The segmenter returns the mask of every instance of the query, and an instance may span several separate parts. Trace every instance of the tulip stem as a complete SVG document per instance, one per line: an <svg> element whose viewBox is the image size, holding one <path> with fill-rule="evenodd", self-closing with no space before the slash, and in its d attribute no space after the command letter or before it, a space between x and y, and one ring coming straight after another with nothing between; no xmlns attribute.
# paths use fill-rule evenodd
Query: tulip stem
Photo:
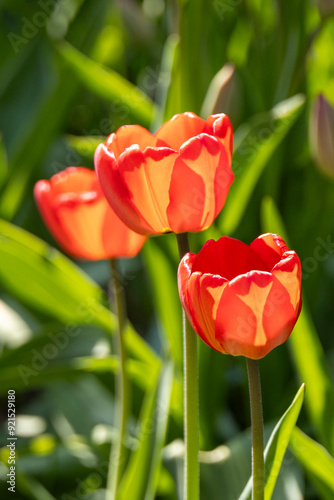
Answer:
<svg viewBox="0 0 334 500"><path fill-rule="evenodd" d="M183 310L183 331L184 365L183 369L184 373L184 435L185 445L184 468L184 500L199 500L199 459L198 461L199 449L198 398L198 377L197 354L197 337L192 328ZM176 235L178 244L180 259L189 251L189 245L187 233L184 233Z"/></svg>
<svg viewBox="0 0 334 500"><path fill-rule="evenodd" d="M120 367L115 379L115 398L117 406L116 422L118 430L118 436L116 446L111 446L107 484L106 500L115 500L117 497L117 489L124 469L126 458L125 436L126 432L126 428L129 412L129 403L130 399L129 394L130 387L126 372L126 351L124 339L124 334L127 322L124 289L116 261L112 258L110 262L112 280L110 281L109 294L110 305L112 309L111 298L115 297L118 326L116 335L114 337L114 348L115 354L119 357Z"/></svg>
<svg viewBox="0 0 334 500"><path fill-rule="evenodd" d="M249 384L251 415L252 431L252 469L253 487L252 500L264 500L264 487L265 483L264 472L264 455L263 432L263 424L262 401L260 375L258 361L252 359L246 358Z"/></svg>

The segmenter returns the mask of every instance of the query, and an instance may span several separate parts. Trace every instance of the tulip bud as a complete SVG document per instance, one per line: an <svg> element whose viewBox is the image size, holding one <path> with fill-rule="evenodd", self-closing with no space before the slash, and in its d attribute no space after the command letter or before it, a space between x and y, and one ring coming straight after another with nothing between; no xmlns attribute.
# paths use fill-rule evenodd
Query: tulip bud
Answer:
<svg viewBox="0 0 334 500"><path fill-rule="evenodd" d="M233 123L239 114L240 109L239 84L235 70L235 66L231 63L226 63L219 72L215 75L210 84L201 109L201 116L205 117L211 114L224 113L228 115L232 119Z"/></svg>
<svg viewBox="0 0 334 500"><path fill-rule="evenodd" d="M311 152L315 162L322 171L330 177L334 179L334 109L331 104L327 101L323 95L319 95L313 102L310 117L309 136Z"/></svg>
<svg viewBox="0 0 334 500"><path fill-rule="evenodd" d="M316 3L321 16L324 18L329 16L333 14L334 12L334 1L332 0L317 0Z"/></svg>

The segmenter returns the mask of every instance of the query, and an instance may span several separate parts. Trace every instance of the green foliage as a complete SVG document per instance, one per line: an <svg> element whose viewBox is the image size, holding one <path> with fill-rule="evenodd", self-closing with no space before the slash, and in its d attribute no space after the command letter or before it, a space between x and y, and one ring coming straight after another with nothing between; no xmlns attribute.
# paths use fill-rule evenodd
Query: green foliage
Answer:
<svg viewBox="0 0 334 500"><path fill-rule="evenodd" d="M18 453L17 495L19 499L104 500L109 449L117 437L114 419L114 377L120 363L109 344L117 322L107 304L108 270L107 263L75 263L56 249L35 208L32 192L34 182L73 165L93 166L94 148L122 124L139 123L153 131L179 111L200 112L211 81L226 62L235 64L237 84L233 90L237 108L231 116L235 133L233 167L236 176L225 206L214 225L205 232L191 235L191 250L197 252L208 238L232 234L248 243L262 232L278 232L300 256L303 269L303 310L288 343L260 360L265 422L274 421L289 407L275 428L266 425L267 500L328 500L333 497L334 397L332 368L334 309L333 236L334 184L322 178L309 153L308 138L310 101L320 91L333 98L333 19L328 2L276 0L224 0L134 1L83 0L30 2L3 0L0 15L0 187L0 392L2 408L6 409L8 389L16 390ZM181 308L176 288L177 246L172 234L146 242L141 257L122 263L129 319L125 337L128 359L126 367L133 390L133 403L127 438L128 460L119 490L119 499L172 500L182 497L183 431ZM244 361L216 353L200 342L199 351L200 445L201 469L201 500L238 499L251 473L248 397ZM0 456L0 497L7 500L7 430L5 420L1 425ZM303 397L303 387L289 406L299 382L305 382L305 410L299 416L299 429L295 428ZM29 417L37 418L38 425L27 424ZM286 452L289 441L295 460Z"/></svg>
<svg viewBox="0 0 334 500"><path fill-rule="evenodd" d="M315 426L324 443L328 446L329 450L334 450L334 392L326 363L326 359L314 325L311 318L306 302L304 297L302 310L299 319L289 340L291 344L293 356L300 378L305 382L307 389L307 402L308 410ZM273 201L269 197L263 201L262 209L263 219L263 231L269 231L276 232L284 237L289 245L289 240L282 220Z"/></svg>
<svg viewBox="0 0 334 500"><path fill-rule="evenodd" d="M115 326L115 320L110 315L109 311L101 304L102 293L99 287L87 277L68 259L59 252L27 232L4 221L0 221L0 229L1 241L0 252L1 260L7 264L1 267L0 273L2 286L22 302L27 305L55 319L76 325L88 323L100 326L110 330ZM22 275L29 284L29 287L22 286Z"/></svg>
<svg viewBox="0 0 334 500"><path fill-rule="evenodd" d="M333 497L334 491L334 458L329 454L325 448L305 434L300 429L295 428L291 436L290 447L293 453L303 466L318 490L321 497L329 500Z"/></svg>
<svg viewBox="0 0 334 500"><path fill-rule="evenodd" d="M275 150L279 145L297 118L305 101L303 96L298 95L274 107L270 113L252 119L251 123L243 125L236 131L235 140L236 144L233 159L233 167L235 175L235 180L230 189L229 195L223 211L219 225L220 230L224 234L232 234L238 226L246 210L248 202L263 170L266 166Z"/></svg>
<svg viewBox="0 0 334 500"><path fill-rule="evenodd" d="M84 84L87 88L101 97L112 102L118 101L119 105L125 107L126 112L128 112L131 118L138 121L145 126L149 126L153 118L154 106L147 96L133 85L114 71L102 67L101 65L86 57L69 44L63 41L57 48L59 53L68 66L70 70L74 72L80 82Z"/></svg>

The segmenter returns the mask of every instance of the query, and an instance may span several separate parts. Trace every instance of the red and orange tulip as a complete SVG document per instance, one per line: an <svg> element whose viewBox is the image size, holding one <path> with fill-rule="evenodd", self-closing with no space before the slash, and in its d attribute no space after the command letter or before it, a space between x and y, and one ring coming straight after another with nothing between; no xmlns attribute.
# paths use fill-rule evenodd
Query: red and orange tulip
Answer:
<svg viewBox="0 0 334 500"><path fill-rule="evenodd" d="M211 347L220 352L233 355L241 355L254 359L262 358L274 348L287 340L298 318L301 307L301 266L299 258L295 252L289 250L281 237L269 233L256 238L249 246L233 238L223 237L217 241L209 240L198 254L189 253L184 256L179 266L178 279L180 298L188 318L198 335Z"/></svg>
<svg viewBox="0 0 334 500"><path fill-rule="evenodd" d="M146 238L130 230L116 215L110 207L105 198L98 183L95 172L83 167L70 167L55 175L49 180L41 180L36 183L34 190L34 194L37 205L44 221L54 238L65 251L73 257L94 260L122 257L133 257L138 253L145 242Z"/></svg>
<svg viewBox="0 0 334 500"><path fill-rule="evenodd" d="M120 218L134 231L146 235L170 232L180 233L190 231L201 231L210 226L223 207L231 184L234 178L231 168L233 133L229 118L223 114L210 116L206 121L191 113L184 113L175 116L163 125L154 135L139 125L122 126L117 132L110 135L105 143L98 146L95 155L95 167L101 187L110 205Z"/></svg>

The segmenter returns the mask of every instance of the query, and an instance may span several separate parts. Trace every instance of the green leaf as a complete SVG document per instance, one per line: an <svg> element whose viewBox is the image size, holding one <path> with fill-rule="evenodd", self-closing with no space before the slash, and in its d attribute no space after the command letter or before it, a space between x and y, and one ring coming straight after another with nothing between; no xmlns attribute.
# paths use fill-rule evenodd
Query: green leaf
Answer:
<svg viewBox="0 0 334 500"><path fill-rule="evenodd" d="M296 428L293 431L289 445L292 451L295 456L303 466L318 490L322 498L328 500L332 500L334 496L334 459L325 448L305 434L300 429Z"/></svg>
<svg viewBox="0 0 334 500"><path fill-rule="evenodd" d="M0 191L5 182L8 172L7 158L5 149L2 136L0 136Z"/></svg>
<svg viewBox="0 0 334 500"><path fill-rule="evenodd" d="M306 403L309 414L323 442L330 450L334 450L334 393L329 374L323 349L304 298L303 305L300 315L293 332L289 339L289 342L292 348L292 355L301 379L305 382L307 389ZM262 207L262 226L264 232L273 232L281 235L284 239L289 247L289 239L281 217L272 199L268 197L263 200Z"/></svg>
<svg viewBox="0 0 334 500"><path fill-rule="evenodd" d="M143 253L148 271L150 276L153 289L153 296L156 304L156 308L163 327L166 333L172 355L178 366L182 367L183 352L182 347L182 311L177 288L176 266L175 269L172 263L168 258L165 252L163 252L155 241L151 239L146 244L143 249Z"/></svg>
<svg viewBox="0 0 334 500"><path fill-rule="evenodd" d="M119 366L119 362L117 358L112 356L105 358L80 357L67 361L50 360L43 356L43 352L57 353L56 348L50 341L50 339L45 339L45 341L41 342L22 359L18 360L16 365L8 367L1 367L0 372L0 394L5 395L9 389L14 389L17 393L28 389L46 387L50 384L65 379L69 381L77 378L88 372L98 373L103 372L109 373L117 371ZM49 351L43 351L44 346L48 346ZM142 385L140 379L138 385ZM53 350L49 347L52 346Z"/></svg>
<svg viewBox="0 0 334 500"><path fill-rule="evenodd" d="M49 493L45 487L41 483L35 479L21 472L17 472L16 475L17 485L17 489L21 492L26 496L27 496L33 500L55 500L55 497Z"/></svg>
<svg viewBox="0 0 334 500"><path fill-rule="evenodd" d="M276 206L274 201L269 195L263 198L261 206L261 224L263 231L277 234L281 236L289 247L289 240L285 226L281 216Z"/></svg>
<svg viewBox="0 0 334 500"><path fill-rule="evenodd" d="M152 365L157 368L157 367L161 362L160 358L158 355L151 347L134 329L131 324L128 324L124 336L128 351L131 353L134 358L140 360L149 365Z"/></svg>
<svg viewBox="0 0 334 500"><path fill-rule="evenodd" d="M72 380L86 373L115 373L119 368L119 360L115 355L102 358L87 356L76 357L70 360L60 359L62 348L58 346L52 338L47 336L41 336L31 340L23 346L7 353L1 357L0 380L0 394L5 395L10 388L18 392L25 390L29 385L29 389L43 387L62 379ZM128 358L127 369L129 376L135 385L145 391L151 384L151 376L159 368L160 364L148 364L141 360ZM52 355L51 362L48 354Z"/></svg>
<svg viewBox="0 0 334 500"><path fill-rule="evenodd" d="M142 406L138 423L138 447L133 453L130 458L128 466L125 472L120 485L117 496L118 500L142 500L145 492L150 470L150 466L152 455L151 449L152 447L152 437L155 420L155 415L157 399L158 386L158 382L160 374L160 370L156 370L156 372L151 374L151 383L146 392Z"/></svg>
<svg viewBox="0 0 334 500"><path fill-rule="evenodd" d="M31 184L31 179L43 160L52 142L56 136L68 114L69 106L72 100L76 95L77 83L64 64L54 69L54 60L46 71L55 70L52 75L54 84L49 86L39 102L38 109L34 109L33 116L24 116L24 120L29 122L26 135L18 138L15 153L10 161L10 169L7 183L4 188L0 198L0 216L11 221L19 209L27 189ZM102 19L104 19L105 1L101 0L95 1L90 0L82 3L76 19L71 24L67 37L75 40L77 44L85 50L90 49L96 35L96 28L100 27ZM52 53L46 43L42 49L46 54L43 60L39 61L40 66L50 63ZM24 95L26 95L25 82L23 79L22 86ZM86 26L84 31L82 25Z"/></svg>
<svg viewBox="0 0 334 500"><path fill-rule="evenodd" d="M298 391L293 401L287 410L281 418L274 429L266 446L265 451L265 500L271 500L275 486L286 450L293 430L297 421L301 408L303 402L305 385L303 384ZM251 477L238 500L247 500L251 498L252 484L252 478Z"/></svg>
<svg viewBox="0 0 334 500"><path fill-rule="evenodd" d="M152 127L153 131L157 130L161 126L164 121L169 119L173 114L169 116L167 103L169 96L169 92L171 85L173 68L175 64L177 48L179 45L179 36L174 33L168 37L165 43L162 56L157 88L157 102L159 105L159 109L157 113Z"/></svg>
<svg viewBox="0 0 334 500"><path fill-rule="evenodd" d="M67 144L73 149L81 156L89 161L93 161L96 148L101 143L106 141L106 137L98 136L81 136L67 135L66 140Z"/></svg>
<svg viewBox="0 0 334 500"><path fill-rule="evenodd" d="M236 144L232 162L232 167L235 174L235 179L230 189L221 217L218 221L219 227L223 234L232 234L238 226L244 214L255 187L265 167L273 154L299 116L305 101L304 95L297 95L276 105L270 112L254 118L246 125L242 125L236 132L235 137Z"/></svg>
<svg viewBox="0 0 334 500"><path fill-rule="evenodd" d="M323 349L305 300L304 299L301 313L290 339L294 361L300 376L305 381L307 388L307 396L306 401L309 414L323 442L330 450L334 450L334 393L329 374Z"/></svg>
<svg viewBox="0 0 334 500"><path fill-rule="evenodd" d="M65 323L84 324L93 324L110 331L115 327L115 317L102 305L103 297L101 289L73 263L59 252L35 236L5 221L0 220L0 259L1 263L0 272L0 283L3 288L23 303L36 310Z"/></svg>
<svg viewBox="0 0 334 500"><path fill-rule="evenodd" d="M334 92L334 64L332 54L332 48L334 41L334 19L331 17L323 24L322 29L318 32L316 37L312 44L311 49L308 53L307 64L307 82L310 95L313 97L320 93L323 93L331 99Z"/></svg>
<svg viewBox="0 0 334 500"><path fill-rule="evenodd" d="M154 442L146 489L144 500L154 500L158 484L161 469L162 453L163 448L166 437L167 427L170 410L171 399L173 384L173 364L170 360L166 364L162 372L157 398L155 421L155 429Z"/></svg>
<svg viewBox="0 0 334 500"><path fill-rule="evenodd" d="M74 335L74 330L78 329L78 325L92 324L100 327L109 333L113 333L116 322L115 316L104 305L106 298L99 286L86 275L71 261L55 249L33 235L5 221L0 220L0 282L1 287L11 294L22 303L65 324L63 329L69 338ZM129 323L125 332L125 341L129 352L135 359L144 363L147 371L147 366L157 369L160 365L160 358L132 327ZM40 340L32 339L32 349L36 348L34 342L38 344L38 349L43 348L39 344ZM46 344L50 343L50 338L45 336L43 340ZM26 346L20 346L19 352L27 350ZM145 380L142 376L138 375L140 379Z"/></svg>
<svg viewBox="0 0 334 500"><path fill-rule="evenodd" d="M63 60L80 81L83 84L91 91L102 98L115 103L126 108L128 114L143 125L149 127L155 112L155 107L153 103L147 95L116 72L90 59L68 43L63 41L56 47Z"/></svg>

